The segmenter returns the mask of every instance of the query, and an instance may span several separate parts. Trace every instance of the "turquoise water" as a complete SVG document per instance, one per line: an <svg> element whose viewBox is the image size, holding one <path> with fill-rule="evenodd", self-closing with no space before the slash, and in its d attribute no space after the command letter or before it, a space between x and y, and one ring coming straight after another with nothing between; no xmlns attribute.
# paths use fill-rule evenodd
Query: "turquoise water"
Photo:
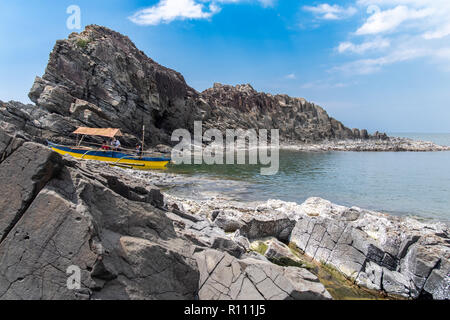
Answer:
<svg viewBox="0 0 450 320"><path fill-rule="evenodd" d="M271 176L260 176L259 166L245 165L182 165L171 167L170 171L197 177L206 178L205 183L199 182L192 183L190 187L194 194L211 193L218 193L239 201L265 201L269 199L276 199L300 203L312 196L321 197L341 205L354 206L399 215L409 215L446 221L450 221L450 152L403 153L385 152L380 153L362 152L329 152L311 153L280 150L280 168L278 174ZM435 136L441 141L447 141L450 146L450 134ZM424 135L416 137L424 139Z"/></svg>

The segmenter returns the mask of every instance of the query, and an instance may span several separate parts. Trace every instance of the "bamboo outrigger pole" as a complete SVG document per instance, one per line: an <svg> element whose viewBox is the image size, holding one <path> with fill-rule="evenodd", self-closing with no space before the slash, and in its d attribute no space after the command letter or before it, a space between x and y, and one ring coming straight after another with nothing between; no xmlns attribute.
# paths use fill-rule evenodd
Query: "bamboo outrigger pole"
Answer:
<svg viewBox="0 0 450 320"><path fill-rule="evenodd" d="M141 158L144 152L145 135L145 125L143 125L143 129L142 142L142 147L140 156Z"/></svg>

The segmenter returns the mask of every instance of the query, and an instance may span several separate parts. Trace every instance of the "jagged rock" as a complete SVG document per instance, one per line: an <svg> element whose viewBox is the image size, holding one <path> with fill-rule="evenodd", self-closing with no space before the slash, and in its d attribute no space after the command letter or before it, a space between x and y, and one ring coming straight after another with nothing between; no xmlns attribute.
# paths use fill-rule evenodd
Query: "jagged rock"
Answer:
<svg viewBox="0 0 450 320"><path fill-rule="evenodd" d="M186 84L182 75L156 63L135 47L128 37L103 27L92 25L79 34L74 33L67 39L57 41L49 60L45 73L42 78L37 77L29 95L32 101L49 112L72 118L80 122L96 127L119 127L123 132L142 137L142 125L146 126L146 140L149 144L170 143L170 133L178 128L192 129L194 118L202 118L196 106L195 98L198 94Z"/></svg>
<svg viewBox="0 0 450 320"><path fill-rule="evenodd" d="M123 187L119 188L120 194L111 188L111 181L108 174L112 169L105 165L65 160L45 147L32 143L25 143L0 164L0 175L5 184L1 184L3 197L0 210L2 238L0 244L0 299L195 299L198 289L198 268L192 256L194 244L178 235L173 227L173 222L159 209L153 206L158 203L158 198L150 188L148 196L136 197L133 193L137 191L132 185L126 193ZM69 290L66 286L68 266L77 265L81 270L81 290ZM146 189L142 187L141 195Z"/></svg>
<svg viewBox="0 0 450 320"><path fill-rule="evenodd" d="M289 219L286 215L282 214L271 215L257 214L246 214L242 216L241 221L243 225L239 230L241 235L244 236L250 240L259 239L269 237L274 237L282 241L287 241L295 224L295 222Z"/></svg>
<svg viewBox="0 0 450 320"><path fill-rule="evenodd" d="M382 288L389 293L398 295L403 296L409 296L410 292L410 285L407 279L404 275L398 272L389 270L385 268L383 268Z"/></svg>
<svg viewBox="0 0 450 320"><path fill-rule="evenodd" d="M199 299L214 300L304 300L314 299L318 300L322 299L329 300L331 297L324 287L315 276L305 269L289 267L285 268L266 262L249 258L243 260L239 260L225 253L212 250L207 250L195 254L200 270L199 295Z"/></svg>
<svg viewBox="0 0 450 320"><path fill-rule="evenodd" d="M38 106L11 101L6 103L0 101L0 127L10 135L21 139L43 143L47 140L51 140L59 142L70 142L70 135L78 126L82 126L82 123L69 117L64 117L55 113L51 113L44 109Z"/></svg>
<svg viewBox="0 0 450 320"><path fill-rule="evenodd" d="M61 157L52 151L37 144L27 142L5 160L1 163L0 172L0 193L2 196L0 199L0 241L7 237L9 233L17 222L21 219L35 197L52 177L57 174L61 167Z"/></svg>
<svg viewBox="0 0 450 320"><path fill-rule="evenodd" d="M19 147L23 144L24 140L23 139L14 137L8 134L0 128L0 163L13 152Z"/></svg>
<svg viewBox="0 0 450 320"><path fill-rule="evenodd" d="M428 277L424 286L424 291L430 294L434 299L445 300L449 300L450 292L450 262L449 264L450 257L446 256L441 260L441 264L440 268L434 268L431 273Z"/></svg>
<svg viewBox="0 0 450 320"><path fill-rule="evenodd" d="M390 294L404 296L409 298L430 297L437 299L446 299L450 298L449 287L450 275L449 268L450 254L448 226L443 223L426 223L407 217L398 217L354 207L350 208L334 204L329 201L318 198L310 198L300 205L276 200L272 200L254 205L252 212L247 205L240 206L235 203L212 201L201 201L201 211L209 210L216 214L233 210L235 216L240 216L242 221L251 221L255 218L260 221L253 226L249 224L236 231L233 238L249 249L248 239L254 241L251 247L256 251L254 244L258 241L263 241L268 245L266 237L278 237L277 219L286 219L296 224L285 241L290 241L308 256L337 270L360 285L375 290L383 290ZM264 251L270 256L289 257L289 247L273 239L273 249ZM191 204L191 208L197 207Z"/></svg>
<svg viewBox="0 0 450 320"><path fill-rule="evenodd" d="M338 206L320 198L310 198L303 204L291 210L289 216L297 221L289 239L308 255L317 261L332 265L348 277L363 285L372 289L384 290L388 293L416 298L426 292L432 296L441 297L449 294L448 287L444 284L450 280L450 274L445 274L445 265L440 265L440 261L448 261L450 252L445 238L448 232L445 226L437 224L426 225L410 218L401 218L355 208L349 208ZM425 285L433 272L440 278L439 285L433 285L427 290Z"/></svg>
<svg viewBox="0 0 450 320"><path fill-rule="evenodd" d="M250 245L251 245L249 240L245 237L240 235L240 233L238 229L233 235L232 239L242 247L246 250L248 251L250 249Z"/></svg>
<svg viewBox="0 0 450 320"><path fill-rule="evenodd" d="M30 98L40 110L33 118L42 125L37 126L37 130L26 128L28 133L36 139L41 135L40 130L49 137L51 130L60 131L66 136L67 131L78 125L89 125L95 127L120 127L122 131L135 137L126 140L129 144L136 143L141 136L142 124L147 128L145 139L150 145L171 144L170 137L173 129L184 128L192 131L194 120L203 120L205 129L218 128L266 129L279 128L282 140L308 142L321 141L325 139L355 139L365 138L349 129L331 117L321 108L300 98L292 98L285 95L273 95L257 92L249 84L233 87L215 83L212 88L199 93L187 85L182 75L177 72L160 65L148 57L133 44L129 38L107 28L91 24L81 33L73 33L66 39L57 41L52 52L44 75L36 78L29 94ZM52 130L41 118L56 118L61 123L71 123L65 128L58 126ZM170 152L170 148L159 146L157 152Z"/></svg>
<svg viewBox="0 0 450 320"><path fill-rule="evenodd" d="M264 255L270 260L277 260L275 261L287 259L291 260L295 262L298 262L299 260L286 245L279 241L275 239L271 239L267 242L268 248L267 246L267 250Z"/></svg>
<svg viewBox="0 0 450 320"><path fill-rule="evenodd" d="M237 258L240 258L246 251L245 247L238 243L233 240L226 237L215 237L211 248L223 251L225 251L231 255Z"/></svg>
<svg viewBox="0 0 450 320"><path fill-rule="evenodd" d="M235 257L239 257L247 250L240 243L227 236L224 231L205 219L199 218L180 211L176 211L167 214L175 224L176 229L185 237L187 238L197 245L220 250L225 251Z"/></svg>
<svg viewBox="0 0 450 320"><path fill-rule="evenodd" d="M233 239L249 250L261 250L255 244L262 241L270 245L266 237L273 237L286 243L290 241L301 251L318 262L334 268L361 286L376 290L383 290L392 295L400 295L410 298L429 297L437 299L450 299L450 264L449 229L445 223L422 222L408 217L398 217L353 207L340 206L320 198L310 198L300 205L276 200L252 204L253 210L247 205L239 205L235 202L212 200L202 201L198 204L188 201L191 213L210 211L213 217L232 209L234 216L241 216L240 220L247 223L233 234ZM290 257L289 248L279 241L274 240L272 250L264 250L264 255L269 251L269 256ZM289 239L280 239L278 231L280 220L285 222L290 221L296 226L288 232ZM263 255L252 253L261 259ZM184 200L178 199L181 205Z"/></svg>
<svg viewBox="0 0 450 320"><path fill-rule="evenodd" d="M239 212L231 210L225 210L227 211L220 210L222 211L216 211L213 217L214 219L214 224L221 228L222 229L226 232L234 232L242 227L244 224L240 219L242 215Z"/></svg>
<svg viewBox="0 0 450 320"><path fill-rule="evenodd" d="M213 87L201 93L201 97L211 106L210 117L206 119L206 127L213 128L269 129L279 128L281 139L285 141L310 142L328 139L335 139L360 138L360 136L355 137L353 132L327 114L324 109L301 98L292 98L286 95L274 95L258 92L249 84L232 86L215 83Z"/></svg>

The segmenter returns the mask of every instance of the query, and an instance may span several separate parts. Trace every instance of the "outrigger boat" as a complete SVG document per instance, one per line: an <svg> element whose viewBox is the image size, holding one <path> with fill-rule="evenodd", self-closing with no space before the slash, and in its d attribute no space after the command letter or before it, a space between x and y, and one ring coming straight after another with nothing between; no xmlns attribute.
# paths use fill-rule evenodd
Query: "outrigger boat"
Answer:
<svg viewBox="0 0 450 320"><path fill-rule="evenodd" d="M102 150L99 148L86 147L81 145L82 142L85 136L96 136L112 138L123 136L120 129L114 129L110 128L106 129L98 129L81 127L74 131L73 134L81 135L81 139L78 141L76 146L66 146L47 141L50 148L54 151L63 155L69 155L79 159L92 160L107 162L111 165L120 167L145 170L146 169L165 169L167 165L172 159L168 158L147 157L129 154L119 151L109 150ZM143 141L142 142L142 149L143 147Z"/></svg>

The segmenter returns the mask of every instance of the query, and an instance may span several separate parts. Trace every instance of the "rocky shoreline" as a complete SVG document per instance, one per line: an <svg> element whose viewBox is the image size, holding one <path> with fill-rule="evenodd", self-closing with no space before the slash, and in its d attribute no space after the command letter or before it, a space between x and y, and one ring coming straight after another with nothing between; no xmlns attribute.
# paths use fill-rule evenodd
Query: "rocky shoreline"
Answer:
<svg viewBox="0 0 450 320"><path fill-rule="evenodd" d="M182 212L205 220L223 230L229 238L245 248L247 252L258 252L273 262L281 259L284 264L301 263L306 260L317 264L326 269L331 267L335 273L344 277L360 289L365 288L390 297L415 299L420 298L450 299L450 231L448 223L434 221L420 221L413 217L400 217L354 207L349 208L337 205L321 198L311 198L300 204L274 200L248 203L238 202L218 196L207 200L189 199L164 193L166 205ZM169 173L169 179L165 180L163 174L139 173L123 170L125 174L130 174L143 181L156 179L157 183L165 188L177 184L177 178ZM262 241L266 249L261 252L258 248ZM364 296L364 292L357 293Z"/></svg>
<svg viewBox="0 0 450 320"><path fill-rule="evenodd" d="M302 205L275 200L245 205L216 199L208 201L197 201L168 197L169 202L173 202L190 214L202 216L229 233L232 238L248 250L256 240L271 238L265 256L269 258L275 254L278 258L291 259L296 252L291 249L293 245L301 254L324 266L330 266L358 286L405 298L421 298L450 299L450 249L449 228L447 224L438 222L421 222L411 217L398 217L354 207L350 208L337 205L321 198L309 198Z"/></svg>
<svg viewBox="0 0 450 320"><path fill-rule="evenodd" d="M1 299L19 298L30 299L42 298L139 299L157 298L240 299L328 299L332 298L318 278L307 269L291 263L284 266L270 262L275 260L294 261L291 245L295 245L299 252L334 268L359 286L382 291L390 295L414 298L429 296L438 299L448 299L449 242L447 225L427 224L408 218L397 218L356 208L340 207L318 198L309 199L302 205L277 201L256 204L245 204L223 200L195 201L162 194L154 185L170 185L163 173L141 172L112 168L104 164L63 158L40 145L12 139L2 144L0 174L7 183L2 185L4 197L1 204L0 280L3 290L0 294ZM74 292L63 290L65 279L63 272L71 264L84 266L83 274L87 279L82 290ZM143 286L154 286L155 282L169 283L174 292L145 294ZM163 267L152 262L163 258L172 265L170 273L156 270L154 277L150 270ZM265 253L251 249L260 240L269 241ZM18 199L14 190L22 185L28 186ZM45 288L38 284L52 276L52 284ZM21 167L22 162L25 170L11 176L13 168ZM239 282L239 290L232 291L230 286ZM148 281L135 281L148 273ZM178 267L187 276L180 279ZM128 263L117 263L124 258Z"/></svg>
<svg viewBox="0 0 450 320"><path fill-rule="evenodd" d="M135 177L101 163L77 161L67 157L63 158L42 145L17 140L2 134L0 173L1 180L0 219L0 299L95 299L186 299L190 300L245 299L332 299L316 276L305 269L275 265L263 257L246 251L241 245L231 239L223 230L199 216L192 215L166 203L160 190L147 181L140 181ZM67 287L67 269L74 266L81 270L81 287L72 290Z"/></svg>
<svg viewBox="0 0 450 320"><path fill-rule="evenodd" d="M355 285L351 298L367 297L364 288L377 292L371 298L383 297L415 299L419 298L450 299L450 234L448 226L442 223L422 222L406 217L397 217L353 207L338 206L320 198L311 198L301 205L274 200L246 204L225 199L191 200L161 192L159 188L168 189L179 177L161 172L142 172L110 167L106 164L61 157L44 146L13 137L1 131L0 174L2 179L0 209L0 299L296 299L315 299L350 298L336 293ZM79 265L83 272L83 289L67 291L65 269L71 265ZM347 282L334 283L334 291L327 284L341 277ZM324 270L331 270L326 279L318 277ZM304 259L319 266L311 268Z"/></svg>
<svg viewBox="0 0 450 320"><path fill-rule="evenodd" d="M290 142L282 142L279 146L279 150L289 150L307 152L326 152L330 151L341 152L437 152L450 151L450 146L439 145L430 141L423 141L406 138L396 137L390 137L384 140L330 140L312 143ZM151 149L153 152L161 152L169 155L172 149L170 146L164 145L160 145ZM248 145L243 145L237 145L236 150L249 150ZM221 147L210 145L216 153L221 151ZM226 152L224 147L222 153Z"/></svg>
<svg viewBox="0 0 450 320"><path fill-rule="evenodd" d="M296 143L289 144L289 143L281 144L280 149L310 152L333 151L343 151L366 152L431 152L450 151L450 146L442 146L429 141L420 141L407 138L391 137L385 140L348 140L328 141L324 141L317 143L302 144Z"/></svg>

